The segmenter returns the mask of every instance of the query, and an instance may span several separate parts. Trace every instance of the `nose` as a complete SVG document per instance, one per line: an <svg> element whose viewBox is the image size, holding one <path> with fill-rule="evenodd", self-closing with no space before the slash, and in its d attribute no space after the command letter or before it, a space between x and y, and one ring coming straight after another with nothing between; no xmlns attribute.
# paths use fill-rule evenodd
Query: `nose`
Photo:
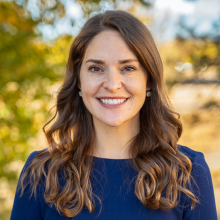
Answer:
<svg viewBox="0 0 220 220"><path fill-rule="evenodd" d="M113 93L120 89L122 86L122 77L119 71L115 70L110 70L106 75L105 80L103 84L103 87Z"/></svg>

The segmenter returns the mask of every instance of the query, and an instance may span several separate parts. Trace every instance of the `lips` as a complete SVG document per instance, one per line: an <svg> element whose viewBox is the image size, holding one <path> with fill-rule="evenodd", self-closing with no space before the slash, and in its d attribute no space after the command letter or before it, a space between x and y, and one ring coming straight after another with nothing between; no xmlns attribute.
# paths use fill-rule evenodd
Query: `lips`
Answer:
<svg viewBox="0 0 220 220"><path fill-rule="evenodd" d="M100 96L102 97L97 97L97 99L126 99L129 97L121 96Z"/></svg>
<svg viewBox="0 0 220 220"><path fill-rule="evenodd" d="M101 97L97 98L99 102L102 106L110 108L114 108L122 106L128 99L129 98L123 97Z"/></svg>
<svg viewBox="0 0 220 220"><path fill-rule="evenodd" d="M99 99L102 103L110 105L115 105L123 103L123 102L127 100L125 99Z"/></svg>

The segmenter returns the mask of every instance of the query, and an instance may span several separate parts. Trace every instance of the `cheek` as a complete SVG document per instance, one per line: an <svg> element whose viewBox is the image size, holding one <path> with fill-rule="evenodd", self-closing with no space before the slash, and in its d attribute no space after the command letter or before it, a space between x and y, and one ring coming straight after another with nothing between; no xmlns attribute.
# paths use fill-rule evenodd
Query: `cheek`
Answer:
<svg viewBox="0 0 220 220"><path fill-rule="evenodd" d="M84 98L86 96L94 96L97 92L100 86L100 84L98 80L95 80L89 77L82 77L81 84L81 89L84 94Z"/></svg>
<svg viewBox="0 0 220 220"><path fill-rule="evenodd" d="M145 98L145 96L147 87L146 83L147 84L146 78L142 77L139 79L135 79L131 80L128 82L127 83L127 88L133 96L137 97L141 99Z"/></svg>
<svg viewBox="0 0 220 220"><path fill-rule="evenodd" d="M85 98L89 96L93 96L94 92L95 94L95 89L91 82L84 82L82 85L81 83L82 87L82 91L84 95Z"/></svg>
<svg viewBox="0 0 220 220"><path fill-rule="evenodd" d="M91 92L93 85L92 81L90 80L88 75L85 69L84 70L83 66L80 72L80 78L81 90L83 93L84 94L89 94L87 93Z"/></svg>

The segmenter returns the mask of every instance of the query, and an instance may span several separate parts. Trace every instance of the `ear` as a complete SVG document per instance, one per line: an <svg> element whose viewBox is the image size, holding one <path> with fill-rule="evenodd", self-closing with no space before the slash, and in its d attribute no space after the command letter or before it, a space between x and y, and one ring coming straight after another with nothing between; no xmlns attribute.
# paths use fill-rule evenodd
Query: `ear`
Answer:
<svg viewBox="0 0 220 220"><path fill-rule="evenodd" d="M150 80L149 80L151 76L150 77L150 73L146 70L144 68L144 70L146 74L146 81L147 79L146 87L146 91L147 91L151 90Z"/></svg>
<svg viewBox="0 0 220 220"><path fill-rule="evenodd" d="M82 83L78 82L77 86L79 89L80 91L81 89L81 84Z"/></svg>
<svg viewBox="0 0 220 220"><path fill-rule="evenodd" d="M151 86L150 85L149 80L147 80L146 90L149 91L147 90L151 90Z"/></svg>

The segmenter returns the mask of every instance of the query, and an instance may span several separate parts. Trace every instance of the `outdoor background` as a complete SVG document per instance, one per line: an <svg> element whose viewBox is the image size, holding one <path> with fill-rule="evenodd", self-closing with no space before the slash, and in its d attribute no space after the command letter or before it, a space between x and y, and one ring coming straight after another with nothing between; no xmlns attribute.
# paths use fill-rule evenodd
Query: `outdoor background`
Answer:
<svg viewBox="0 0 220 220"><path fill-rule="evenodd" d="M179 143L189 147L194 150L203 152L212 174L218 213L220 220L220 55L220 0L150 0L105 0L18 0L0 0L0 220L9 220L14 198L15 190L20 172L28 156L32 151L41 149L45 147L45 142L42 127L52 116L54 112L47 114L53 105L57 90L62 83L70 44L88 17L92 14L110 9L120 9L129 11L145 23L154 36L164 64L164 74L167 90L175 109L180 113L184 128L183 134Z"/></svg>

